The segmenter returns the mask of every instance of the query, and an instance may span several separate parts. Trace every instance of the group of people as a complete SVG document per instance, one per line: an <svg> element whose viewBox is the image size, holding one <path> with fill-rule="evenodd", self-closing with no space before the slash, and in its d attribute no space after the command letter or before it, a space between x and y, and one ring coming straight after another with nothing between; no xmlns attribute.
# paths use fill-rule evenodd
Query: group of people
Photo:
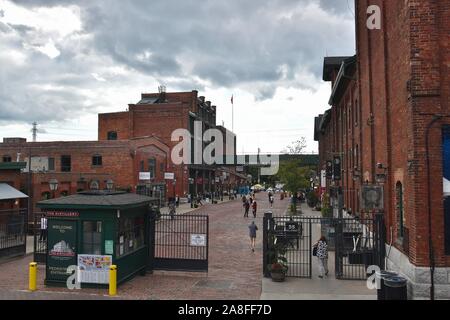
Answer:
<svg viewBox="0 0 450 320"><path fill-rule="evenodd" d="M244 218L248 218L250 208L252 208L253 217L256 218L257 212L257 205L256 198L255 194L251 194L248 196L243 196L242 198L244 210Z"/></svg>

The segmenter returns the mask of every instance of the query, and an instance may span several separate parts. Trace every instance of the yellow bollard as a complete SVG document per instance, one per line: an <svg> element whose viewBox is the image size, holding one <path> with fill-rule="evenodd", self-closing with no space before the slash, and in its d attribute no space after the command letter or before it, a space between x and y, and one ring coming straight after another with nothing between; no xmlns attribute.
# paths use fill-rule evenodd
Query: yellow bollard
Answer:
<svg viewBox="0 0 450 320"><path fill-rule="evenodd" d="M35 262L31 262L29 265L29 290L32 291L36 291L37 287L37 263Z"/></svg>
<svg viewBox="0 0 450 320"><path fill-rule="evenodd" d="M117 267L116 265L112 265L110 266L109 279L109 295L111 296L115 296L117 293Z"/></svg>

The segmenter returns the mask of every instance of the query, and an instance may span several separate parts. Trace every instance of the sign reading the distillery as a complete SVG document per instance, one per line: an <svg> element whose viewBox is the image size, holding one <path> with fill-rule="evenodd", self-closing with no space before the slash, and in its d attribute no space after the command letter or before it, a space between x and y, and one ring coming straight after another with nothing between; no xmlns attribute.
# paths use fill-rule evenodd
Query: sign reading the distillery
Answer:
<svg viewBox="0 0 450 320"><path fill-rule="evenodd" d="M74 217L79 217L79 212L60 211L59 211L47 211L46 214L47 217L69 217L67 218Z"/></svg>

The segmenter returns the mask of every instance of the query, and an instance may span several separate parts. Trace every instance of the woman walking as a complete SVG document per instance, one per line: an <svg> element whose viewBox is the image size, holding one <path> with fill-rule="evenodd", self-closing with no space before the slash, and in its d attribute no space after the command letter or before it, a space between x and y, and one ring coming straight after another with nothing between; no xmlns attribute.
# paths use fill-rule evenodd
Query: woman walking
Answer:
<svg viewBox="0 0 450 320"><path fill-rule="evenodd" d="M318 259L319 274L319 278L323 278L323 277L328 275L329 272L328 267L328 250L327 241L326 239L323 235L315 245L317 251L316 255Z"/></svg>

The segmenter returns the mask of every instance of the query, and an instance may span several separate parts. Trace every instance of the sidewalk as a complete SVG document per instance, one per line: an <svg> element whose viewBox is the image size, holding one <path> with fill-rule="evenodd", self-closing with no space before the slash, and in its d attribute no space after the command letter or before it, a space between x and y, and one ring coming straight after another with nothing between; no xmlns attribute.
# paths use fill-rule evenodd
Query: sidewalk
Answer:
<svg viewBox="0 0 450 320"><path fill-rule="evenodd" d="M264 300L377 300L377 291L367 289L365 281L338 280L335 278L334 267L335 261L334 252L330 251L328 264L330 271L328 278L322 279L318 278L318 272L317 259L313 257L312 272L312 279L307 279L287 277L285 282L280 283L274 282L269 278L262 278L262 290L261 299ZM302 204L303 215L309 217L320 216L320 212L311 210L306 204ZM314 240L320 238L320 224L314 224L312 238Z"/></svg>
<svg viewBox="0 0 450 320"><path fill-rule="evenodd" d="M183 203L185 204L180 204L176 209L176 213L177 215L181 215L195 211L200 209L203 207L199 204L198 208L191 208L191 204L189 203ZM225 196L224 198L224 202L219 200L217 204L213 204L215 206L227 203L231 201L237 201L235 200L228 200L228 196L225 200ZM168 214L169 212L169 207L165 207L161 208L161 214ZM203 200L202 203L204 208L205 207L213 205L211 202L207 203L207 202Z"/></svg>

